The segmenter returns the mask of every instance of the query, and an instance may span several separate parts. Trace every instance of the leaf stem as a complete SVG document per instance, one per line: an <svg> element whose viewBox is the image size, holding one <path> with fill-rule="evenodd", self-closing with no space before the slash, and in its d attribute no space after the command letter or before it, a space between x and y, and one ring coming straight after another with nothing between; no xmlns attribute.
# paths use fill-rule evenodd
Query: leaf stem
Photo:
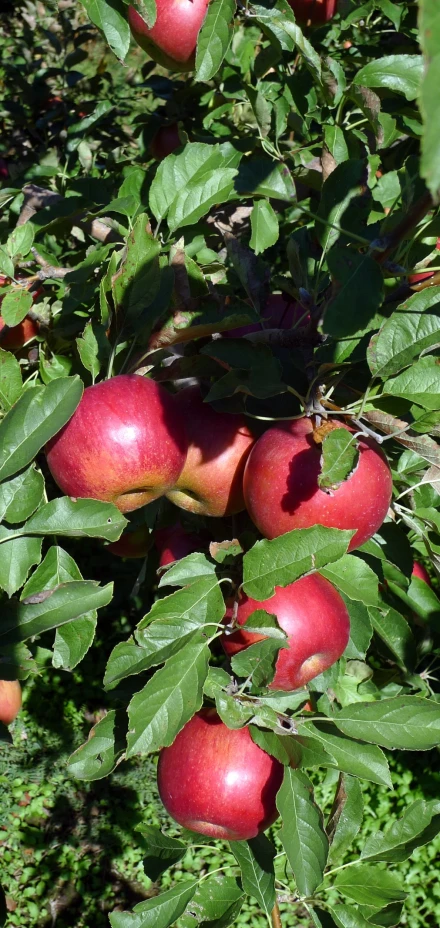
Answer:
<svg viewBox="0 0 440 928"><path fill-rule="evenodd" d="M278 902L275 902L271 915L272 928L282 928L281 917Z"/></svg>

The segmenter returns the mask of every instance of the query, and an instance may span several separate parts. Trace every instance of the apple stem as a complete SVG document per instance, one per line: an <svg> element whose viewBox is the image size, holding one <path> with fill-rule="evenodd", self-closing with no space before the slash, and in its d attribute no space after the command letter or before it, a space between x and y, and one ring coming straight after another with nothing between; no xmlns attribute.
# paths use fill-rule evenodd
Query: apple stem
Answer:
<svg viewBox="0 0 440 928"><path fill-rule="evenodd" d="M271 915L272 928L282 928L281 917L278 902L275 902Z"/></svg>

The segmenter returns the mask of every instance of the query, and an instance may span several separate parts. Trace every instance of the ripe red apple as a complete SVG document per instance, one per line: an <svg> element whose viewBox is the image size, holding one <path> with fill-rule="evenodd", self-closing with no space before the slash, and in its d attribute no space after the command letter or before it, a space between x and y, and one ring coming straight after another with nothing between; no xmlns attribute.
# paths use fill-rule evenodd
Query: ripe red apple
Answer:
<svg viewBox="0 0 440 928"><path fill-rule="evenodd" d="M159 567L164 567L196 551L200 550L204 546L202 538L194 533L187 533L181 524L177 522L169 527L155 530L154 535L155 546L159 554Z"/></svg>
<svg viewBox="0 0 440 928"><path fill-rule="evenodd" d="M193 70L195 62L195 53L198 35L205 16L209 0L156 0L157 16L154 26L150 29L132 6L128 7L128 20L133 37L138 44L147 52L154 61L171 70L183 72Z"/></svg>
<svg viewBox="0 0 440 928"><path fill-rule="evenodd" d="M6 725L10 725L15 719L21 707L22 701L22 694L20 684L18 680L0 680L0 722Z"/></svg>
<svg viewBox="0 0 440 928"><path fill-rule="evenodd" d="M264 328L270 329L273 328L290 329L296 324L302 326L306 325L310 318L308 313L299 303L285 295L281 294L271 294L268 299L261 315L264 322ZM261 331L263 327L261 323L253 323L248 325L239 327L222 333L223 337L232 338L237 338L254 332Z"/></svg>
<svg viewBox="0 0 440 928"><path fill-rule="evenodd" d="M9 171L7 162L4 158L0 157L0 181L8 179L9 175Z"/></svg>
<svg viewBox="0 0 440 928"><path fill-rule="evenodd" d="M106 550L120 557L133 559L138 558L145 558L151 548L152 540L151 535L146 525L135 528L133 531L125 531L117 541L107 545Z"/></svg>
<svg viewBox="0 0 440 928"><path fill-rule="evenodd" d="M189 387L175 396L179 419L185 423L188 442L188 452L185 465L172 490L167 492L167 498L181 508L202 515L218 517L237 513L245 508L242 487L245 464L255 439L248 426L244 416L217 412L208 404L204 403L198 387Z"/></svg>
<svg viewBox="0 0 440 928"><path fill-rule="evenodd" d="M329 492L320 489L317 482L321 469L322 446L314 442L312 421L306 417L295 421L278 423L263 434L253 447L246 466L244 478L244 492L246 507L254 523L265 537L271 539L293 529L310 527L316 524L348 530L357 529L350 543L349 550L359 547L379 529L388 511L392 492L391 472L385 457L376 442L369 438L358 438L359 460L354 472L336 490Z"/></svg>
<svg viewBox="0 0 440 928"><path fill-rule="evenodd" d="M432 586L431 581L429 574L425 567L420 563L418 561L414 561L412 573L412 576L418 578L426 583L430 586Z"/></svg>
<svg viewBox="0 0 440 928"><path fill-rule="evenodd" d="M411 286L420 283L425 280L429 279L434 276L435 271L426 270L422 272L414 274L408 276L408 281ZM436 243L436 250L440 252L440 236Z"/></svg>
<svg viewBox="0 0 440 928"><path fill-rule="evenodd" d="M331 20L335 14L337 6L337 0L288 0L289 4L294 12L296 21L301 25L312 26L322 25Z"/></svg>
<svg viewBox="0 0 440 928"><path fill-rule="evenodd" d="M160 127L156 133L151 143L150 149L153 157L159 161L165 160L164 159L182 145L179 136L178 127L177 123L172 123Z"/></svg>
<svg viewBox="0 0 440 928"><path fill-rule="evenodd" d="M343 599L330 582L317 573L302 578L285 587L276 587L274 596L262 602L251 599L244 594L238 606L237 621L242 626L256 609L263 609L276 616L280 626L287 634L288 649L280 649L277 657L275 675L270 687L279 690L289 691L301 688L329 667L341 657L348 643L350 631L349 616ZM243 630L238 630L230 634L223 635L221 641L226 654L230 657L252 644L265 638L264 634Z"/></svg>
<svg viewBox="0 0 440 928"><path fill-rule="evenodd" d="M0 348L13 351L22 348L28 342L34 338L39 332L39 327L37 322L27 317L22 322L15 326L8 327L0 315Z"/></svg>
<svg viewBox="0 0 440 928"><path fill-rule="evenodd" d="M161 799L169 814L182 826L210 837L231 840L248 840L269 827L278 816L275 799L283 778L283 766L253 742L247 728L232 731L221 721L215 709L202 709L181 730L173 744L160 752L158 768L158 786Z"/></svg>
<svg viewBox="0 0 440 928"><path fill-rule="evenodd" d="M179 409L175 405L175 398L161 385L137 375L121 375L87 388L72 418L46 446L47 461L53 477L64 493L74 497L87 497L112 502L123 512L134 510L165 494L176 482L185 463L187 444Z"/></svg>

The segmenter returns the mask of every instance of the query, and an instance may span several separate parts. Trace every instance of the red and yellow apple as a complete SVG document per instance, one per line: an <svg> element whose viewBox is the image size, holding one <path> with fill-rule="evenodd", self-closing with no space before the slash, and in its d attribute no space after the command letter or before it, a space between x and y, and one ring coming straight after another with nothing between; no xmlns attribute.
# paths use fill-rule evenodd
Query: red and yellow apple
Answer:
<svg viewBox="0 0 440 928"><path fill-rule="evenodd" d="M328 580L316 573L301 578L285 587L276 587L274 596L262 602L257 601L243 594L238 606L236 620L239 625L243 625L255 610L262 609L275 616L281 629L286 633L288 647L279 650L276 662L275 675L270 687L277 690L289 691L301 688L337 661L342 655L348 643L350 631L349 615L342 597ZM240 629L229 634L223 635L221 641L226 654L230 657L251 645L265 638L264 634Z"/></svg>
<svg viewBox="0 0 440 928"><path fill-rule="evenodd" d="M138 44L146 51L153 60L168 69L183 72L193 70L195 62L195 54L198 35L205 16L209 0L156 0L157 14L154 26L150 29L132 5L128 7L128 20L133 37Z"/></svg>
<svg viewBox="0 0 440 928"><path fill-rule="evenodd" d="M232 731L222 722L215 709L202 709L182 729L171 746L161 750L158 767L158 786L161 799L168 813L182 826L210 837L231 840L249 840L269 827L277 819L276 795L283 778L283 766L254 743L247 728Z"/></svg>
<svg viewBox="0 0 440 928"><path fill-rule="evenodd" d="M185 423L188 443L188 452L185 464L174 486L166 495L177 507L202 515L219 517L238 513L245 508L243 494L243 474L247 458L255 440L244 416L217 412L208 404L204 403L198 387L188 387L175 396L179 419Z"/></svg>
<svg viewBox="0 0 440 928"><path fill-rule="evenodd" d="M307 528L316 524L347 530L357 530L349 545L349 550L359 547L379 529L386 516L390 504L392 491L392 476L387 460L375 440L365 437L358 438L359 458L354 471L337 489L326 492L318 486L318 478L321 471L322 446L315 442L313 425L309 417L294 421L278 423L263 434L254 445L247 462L244 478L244 495L247 510L258 529L266 538L271 539L294 529Z"/></svg>
<svg viewBox="0 0 440 928"><path fill-rule="evenodd" d="M151 547L152 541L152 537L146 525L137 527L130 531L125 531L118 540L107 545L106 550L119 557L132 559L141 558L145 558Z"/></svg>
<svg viewBox="0 0 440 928"><path fill-rule="evenodd" d="M6 725L10 725L15 719L22 705L22 693L20 684L18 680L0 680L0 722Z"/></svg>
<svg viewBox="0 0 440 928"><path fill-rule="evenodd" d="M123 513L141 507L164 494L176 484L186 459L187 443L179 409L175 405L175 398L161 385L137 375L119 375L111 379L87 388L73 416L63 428L46 446L47 461L53 477L64 493L73 497L86 497L114 503Z"/></svg>
<svg viewBox="0 0 440 928"><path fill-rule="evenodd" d="M337 0L288 0L289 4L294 12L296 21L301 25L310 26L316 26L324 24L332 19L335 14L337 6Z"/></svg>
<svg viewBox="0 0 440 928"><path fill-rule="evenodd" d="M159 567L164 567L169 565L196 551L201 550L203 546L203 540L197 534L186 532L181 523L176 523L169 527L155 530L154 535L154 540L156 548L159 554Z"/></svg>
<svg viewBox="0 0 440 928"><path fill-rule="evenodd" d="M170 154L182 145L179 136L178 126L176 122L160 127L156 133L151 143L150 148L152 156L158 161L162 161Z"/></svg>
<svg viewBox="0 0 440 928"><path fill-rule="evenodd" d="M418 561L414 561L413 565L412 576L417 578L423 581L430 586L432 586L430 577L428 572L424 566Z"/></svg>

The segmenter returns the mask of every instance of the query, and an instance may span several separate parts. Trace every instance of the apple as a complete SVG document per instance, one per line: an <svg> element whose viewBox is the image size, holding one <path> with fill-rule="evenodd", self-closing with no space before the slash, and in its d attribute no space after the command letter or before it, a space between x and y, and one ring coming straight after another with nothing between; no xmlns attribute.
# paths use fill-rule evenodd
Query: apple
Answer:
<svg viewBox="0 0 440 928"><path fill-rule="evenodd" d="M161 161L165 159L170 154L182 145L179 135L178 127L177 123L172 123L160 127L156 133L151 143L150 149L153 156L156 160Z"/></svg>
<svg viewBox="0 0 440 928"><path fill-rule="evenodd" d="M65 494L75 497L89 497L114 503L123 513L143 506L164 494L175 485L185 463L187 444L179 408L175 405L175 398L162 385L138 375L121 375L87 388L72 418L46 446L47 461L53 478Z"/></svg>
<svg viewBox="0 0 440 928"><path fill-rule="evenodd" d="M305 418L288 422L280 422L265 432L254 445L247 462L244 478L244 495L247 509L256 526L266 538L271 539L297 528L305 528L318 524L333 528L357 530L349 545L349 550L359 547L378 530L385 518L391 501L392 487L391 471L384 455L375 440L365 437L358 438L359 460L354 472L335 490L327 492L319 488L318 479L321 469L321 446L314 441L312 420Z"/></svg>
<svg viewBox="0 0 440 928"><path fill-rule="evenodd" d="M9 170L7 162L4 158L0 157L0 181L8 179L9 175Z"/></svg>
<svg viewBox="0 0 440 928"><path fill-rule="evenodd" d="M316 573L301 578L285 587L275 587L275 595L261 603L243 594L238 606L236 619L239 625L243 625L255 610L262 609L276 616L279 626L286 632L288 648L279 649L276 664L275 675L270 687L279 690L288 691L301 688L337 661L343 653L348 643L350 631L349 615L342 597L328 580ZM265 638L264 634L243 630L238 630L222 636L221 642L226 654L230 657L252 644Z"/></svg>
<svg viewBox="0 0 440 928"><path fill-rule="evenodd" d="M299 25L308 26L316 26L324 24L332 19L335 14L337 6L337 0L288 0L290 6L295 14L295 18Z"/></svg>
<svg viewBox="0 0 440 928"><path fill-rule="evenodd" d="M185 423L188 442L188 452L185 465L173 488L166 493L168 499L179 507L197 514L217 517L226 516L240 512L245 508L242 483L245 464L255 439L242 415L217 412L208 404L204 403L198 386L184 389L175 396L179 420Z"/></svg>
<svg viewBox="0 0 440 928"><path fill-rule="evenodd" d="M195 54L198 35L205 16L209 0L156 0L157 14L155 25L150 29L133 6L128 6L128 20L133 37L138 44L148 53L153 60L168 69L182 72L194 70Z"/></svg>
<svg viewBox="0 0 440 928"><path fill-rule="evenodd" d="M38 323L27 316L16 326L8 327L0 315L0 348L13 351L21 348L28 342L34 338L39 334L39 327ZM12 280L4 275L0 275L0 288L11 284ZM39 288L32 293L34 302L44 291L44 288ZM0 306L3 299L0 295Z"/></svg>
<svg viewBox="0 0 440 928"><path fill-rule="evenodd" d="M181 559L189 554L199 550L203 547L203 541L197 534L186 532L181 524L177 522L169 527L155 530L154 535L154 540L156 548L159 554L159 567L164 567Z"/></svg>
<svg viewBox="0 0 440 928"><path fill-rule="evenodd" d="M291 298L283 294L271 294L269 297L261 314L264 324L264 328L271 329L271 328L290 329L297 323L301 327L307 324L310 318L308 313L301 305ZM223 337L232 338L236 338L259 331L263 330L263 325L257 322L230 330L222 333Z"/></svg>
<svg viewBox="0 0 440 928"><path fill-rule="evenodd" d="M10 725L15 719L22 705L22 694L20 684L18 680L0 680L0 722L6 725Z"/></svg>
<svg viewBox="0 0 440 928"><path fill-rule="evenodd" d="M161 749L158 766L158 785L160 797L168 813L182 826L210 837L231 840L248 840L268 828L277 819L276 795L283 778L283 766L254 743L247 728L232 731L222 722L215 709L202 709L182 729L171 746Z"/></svg>
<svg viewBox="0 0 440 928"><path fill-rule="evenodd" d="M430 278L434 276L435 271L426 270L422 272L414 274L408 276L408 283L412 286ZM440 252L440 236L436 243L436 250Z"/></svg>
<svg viewBox="0 0 440 928"><path fill-rule="evenodd" d="M106 546L106 550L120 557L133 559L138 558L145 558L151 547L152 540L151 535L146 525L137 527L130 531L125 531L118 540Z"/></svg>
<svg viewBox="0 0 440 928"><path fill-rule="evenodd" d="M426 583L430 586L432 586L430 577L428 572L424 566L420 563L418 561L414 561L413 565L412 576L418 578Z"/></svg>

